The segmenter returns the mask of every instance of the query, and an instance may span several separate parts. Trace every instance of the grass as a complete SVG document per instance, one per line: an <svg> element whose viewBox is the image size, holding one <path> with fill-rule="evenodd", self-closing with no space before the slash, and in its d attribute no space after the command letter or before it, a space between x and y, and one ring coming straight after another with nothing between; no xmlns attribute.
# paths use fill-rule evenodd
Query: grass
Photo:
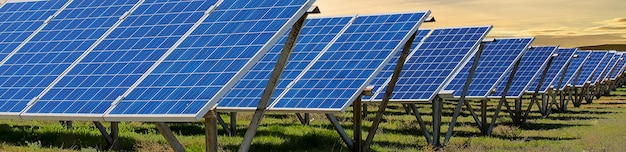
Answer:
<svg viewBox="0 0 626 152"><path fill-rule="evenodd" d="M626 89L620 89L592 103L578 108L570 107L567 113L554 113L547 118L541 118L537 111L531 114L531 118L524 126L513 126L507 112L502 112L492 136L481 136L471 117L466 111L462 113L450 143L443 151L621 151L626 144L626 114ZM103 148L106 142L91 122L75 122L73 130L67 130L55 121L0 120L0 151L97 151ZM251 148L251 151L347 151L346 147L323 114L312 114L311 126L302 126L294 114L269 113L264 119ZM372 151L431 151L436 148L427 145L414 116L406 114L400 105L392 104L388 109L372 146ZM171 151L170 147L152 123L122 122L120 126L120 151ZM193 123L171 123L170 127L188 151L204 151L204 128L201 122ZM220 127L219 149L223 151L237 151L252 113L238 113L237 135L227 136ZM348 135L352 136L352 113L349 111L337 116ZM453 106L450 101L444 108L443 126L442 130L445 131L452 114ZM422 116L431 131L430 105L419 105ZM364 131L368 130L376 110L375 105L371 105L368 117L363 122ZM490 103L490 110L495 107L496 101ZM223 114L223 119L228 120L228 115Z"/></svg>

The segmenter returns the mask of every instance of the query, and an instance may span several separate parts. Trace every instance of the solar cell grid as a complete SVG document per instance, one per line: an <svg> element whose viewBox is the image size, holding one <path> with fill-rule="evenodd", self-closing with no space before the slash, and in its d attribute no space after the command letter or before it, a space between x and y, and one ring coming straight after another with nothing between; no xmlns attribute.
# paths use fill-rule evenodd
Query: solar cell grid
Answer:
<svg viewBox="0 0 626 152"><path fill-rule="evenodd" d="M6 3L0 6L0 60L2 60L17 48L42 26L46 20L61 8L67 1L60 0L56 1L44 1L26 2Z"/></svg>
<svg viewBox="0 0 626 152"><path fill-rule="evenodd" d="M555 52L558 56L554 58L546 74L545 79L541 86L537 86L539 85L540 77L535 78L530 86L528 90L533 91L539 88L539 92L546 92L549 88L552 83L553 85L553 81L558 81L561 77L561 73L566 67L567 69L566 65L570 60L571 58L574 53L575 49L568 49L560 48L555 51Z"/></svg>
<svg viewBox="0 0 626 152"><path fill-rule="evenodd" d="M622 74L626 65L626 60L624 60L624 56L625 57L623 53L620 53L620 59L616 66L614 71L612 72L610 77L612 81L613 80L614 80Z"/></svg>
<svg viewBox="0 0 626 152"><path fill-rule="evenodd" d="M559 87L559 90L564 90L567 85L571 85L570 81L573 81L579 70L581 70L582 67L584 62L588 59L591 52L582 51L578 51L575 53L576 57L573 57L564 79L560 85L553 85Z"/></svg>
<svg viewBox="0 0 626 152"><path fill-rule="evenodd" d="M122 100L115 105L105 116L105 120L127 120L186 121L195 121L201 118L209 109L214 107L217 102L243 75L257 61L266 53L295 22L312 5L312 1L303 0L257 1L234 0L232 1L224 1L216 7L200 25L169 55L142 81Z"/></svg>
<svg viewBox="0 0 626 152"><path fill-rule="evenodd" d="M607 56L608 52L604 51L593 51L590 56L583 64L584 64L581 70L579 75L574 78L575 83L571 84L575 84L576 87L580 87L584 85L587 81L591 81L590 80L593 75L594 71L597 67L599 67L600 62Z"/></svg>
<svg viewBox="0 0 626 152"><path fill-rule="evenodd" d="M369 86L374 86L373 90L376 92L381 92L375 90L382 90L381 86L385 86L390 80L399 59L402 53L402 51L400 51L394 55L391 61L386 64L383 69L374 79L370 84ZM424 40L427 36L433 30L429 29L421 29L416 33L416 37L412 43L412 48L408 56L406 57L410 57L417 49L419 45L421 45ZM364 99L367 100L373 98L370 96L365 96Z"/></svg>
<svg viewBox="0 0 626 152"><path fill-rule="evenodd" d="M607 67L603 73L602 76L598 81L599 82L601 82L609 78L609 74L610 76L617 65L621 57L621 54L616 53L612 58L610 62L608 63Z"/></svg>
<svg viewBox="0 0 626 152"><path fill-rule="evenodd" d="M127 90L155 63L193 26L216 1L169 1L147 0L140 5L93 50L88 53L78 64L42 97L26 113L95 114L101 117L113 102ZM55 108L51 108L45 104L57 104L61 105Z"/></svg>
<svg viewBox="0 0 626 152"><path fill-rule="evenodd" d="M520 61L520 65L517 70L512 82L509 90L506 94L505 98L518 98L522 96L527 89L530 83L535 77L539 77L544 70L552 54L556 51L557 47L547 46L541 47L533 47L527 50L524 54ZM492 94L490 98L495 98L500 97L504 94L503 91L507 84L507 81L500 81L498 85L494 94ZM501 80L508 80L511 74L511 71L504 75L506 76Z"/></svg>
<svg viewBox="0 0 626 152"><path fill-rule="evenodd" d="M596 68L593 73L593 75L590 81L591 81L591 84L594 85L597 83L598 83L603 79L603 75L608 68L609 68L609 64L615 55L615 53L613 50L612 52L608 52L607 54L604 58Z"/></svg>
<svg viewBox="0 0 626 152"><path fill-rule="evenodd" d="M412 56L408 57L393 93L390 101L417 102L430 102L436 95L439 91L443 89L468 61L475 53L480 42L490 30L493 26L477 26L473 27L466 27L444 28L434 29L432 32L417 49ZM375 93L372 101L381 101L387 86L382 86Z"/></svg>
<svg viewBox="0 0 626 152"><path fill-rule="evenodd" d="M284 91L271 106L273 110L279 111L305 109L311 111L325 112L332 111L342 111L353 102L366 86L391 58L398 51L402 48L411 35L417 31L417 27L421 24L429 12L417 12L415 13L392 14L365 16L358 16L340 37L335 41L331 45L313 64L310 69L307 70Z"/></svg>
<svg viewBox="0 0 626 152"><path fill-rule="evenodd" d="M513 70L515 62L520 59L525 50L528 48L533 40L533 38L508 38L506 39L498 39L494 42L486 42L477 67L467 93L467 98L483 98L488 95L498 82L502 81L505 73ZM453 94L457 98L461 96L466 81L472 67L474 61L474 57L472 57L459 73L444 90L454 90Z"/></svg>
<svg viewBox="0 0 626 152"><path fill-rule="evenodd" d="M138 2L134 0L117 1L113 4L106 4L102 1L82 0L74 0L27 43L0 66L0 95L1 101L4 106L0 107L0 111L9 112L20 112L26 107L28 102L38 96L78 58L87 50L108 30L118 21L119 17L132 7ZM46 107L56 107L60 105L49 105Z"/></svg>
<svg viewBox="0 0 626 152"><path fill-rule="evenodd" d="M278 83L278 85L273 95L272 101L286 88L288 84L294 80L322 51L332 41L345 29L354 16L347 17L311 18L306 20L305 24L299 35L297 42L293 49L284 71ZM281 52L288 35L287 33L277 44L273 46L271 50L239 81L219 103L218 109L233 109L256 108L269 79L272 71Z"/></svg>

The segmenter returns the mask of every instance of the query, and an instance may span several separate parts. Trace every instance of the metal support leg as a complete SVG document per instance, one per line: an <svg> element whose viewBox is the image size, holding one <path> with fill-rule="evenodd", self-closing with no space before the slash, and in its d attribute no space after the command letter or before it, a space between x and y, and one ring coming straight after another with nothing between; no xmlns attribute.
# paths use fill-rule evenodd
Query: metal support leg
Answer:
<svg viewBox="0 0 626 152"><path fill-rule="evenodd" d="M265 88L262 96L256 109L248 129L245 134L241 145L238 151L243 152L249 151L252 141L261 122L263 118L265 112L280 78L284 70L295 43L309 13L306 13L293 25L286 42L281 53L277 62L273 70L269 80Z"/></svg>
<svg viewBox="0 0 626 152"><path fill-rule="evenodd" d="M339 123L339 122L336 117L332 114L326 114L326 115L328 119L331 123L336 131L337 131L341 138L349 149L352 151L353 151L352 149L354 146L354 144L352 140L346 133L342 126Z"/></svg>
<svg viewBox="0 0 626 152"><path fill-rule="evenodd" d="M170 145L174 152L184 152L185 150L183 146L172 132L168 125L163 122L156 122L155 124L160 133L161 133Z"/></svg>
<svg viewBox="0 0 626 152"><path fill-rule="evenodd" d="M217 120L219 124L224 130L227 134L231 136L234 135L230 130L230 128L221 117L219 112L218 114L217 112Z"/></svg>
<svg viewBox="0 0 626 152"><path fill-rule="evenodd" d="M217 117L216 113L214 109L211 109L205 116L205 133L206 151L209 152L218 152L218 138L217 121Z"/></svg>
<svg viewBox="0 0 626 152"><path fill-rule="evenodd" d="M409 106L412 110L415 116L422 131L426 139L427 143L433 143L431 136L429 132L428 127L427 129L424 121L421 117L417 108L415 105L416 104L408 104Z"/></svg>
<svg viewBox="0 0 626 152"><path fill-rule="evenodd" d="M231 137L232 135L236 135L237 127L237 112L231 112L230 115L230 133Z"/></svg>
<svg viewBox="0 0 626 152"><path fill-rule="evenodd" d="M480 129L482 135L487 135L487 129L488 131L487 124L487 101L488 100L485 99L481 100L481 123L482 125Z"/></svg>
<svg viewBox="0 0 626 152"><path fill-rule="evenodd" d="M433 145L437 147L443 146L441 143L440 139L441 129L441 125L442 111L443 101L441 101L438 99L432 102L433 106L432 105L433 115L432 117L433 121L433 143L430 143Z"/></svg>
<svg viewBox="0 0 626 152"><path fill-rule="evenodd" d="M353 135L354 143L353 152L361 152L362 150L362 143L363 145L362 136L362 120L361 115L362 117L361 109L362 111L361 102L361 97L359 97L354 101L353 106Z"/></svg>
<svg viewBox="0 0 626 152"><path fill-rule="evenodd" d="M118 128L119 123L117 122L111 122L110 130L111 129L110 134L100 122L94 121L93 122L96 127L101 133L105 139L105 140L107 143L105 149L109 150L113 150L117 149L118 144L119 140L119 126Z"/></svg>
<svg viewBox="0 0 626 152"><path fill-rule="evenodd" d="M305 113L304 116L301 114L300 113L296 113L297 118L298 118L302 125L309 125L310 119L310 115L309 113Z"/></svg>

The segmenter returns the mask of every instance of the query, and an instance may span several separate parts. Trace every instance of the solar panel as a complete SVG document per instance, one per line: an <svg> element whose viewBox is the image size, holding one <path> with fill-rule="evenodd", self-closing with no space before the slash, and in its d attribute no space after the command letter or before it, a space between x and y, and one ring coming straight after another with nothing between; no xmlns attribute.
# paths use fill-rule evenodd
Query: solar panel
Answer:
<svg viewBox="0 0 626 152"><path fill-rule="evenodd" d="M588 59L591 53L592 52L582 51L577 51L575 54L575 55L570 62L570 66L568 68L565 78L561 83L560 85L552 84L555 86L559 87L559 90L564 90L567 85L571 85L571 82L569 81L573 81L574 78L575 80L575 76L578 72L583 67L583 63Z"/></svg>
<svg viewBox="0 0 626 152"><path fill-rule="evenodd" d="M274 110L283 111L303 110L319 112L337 112L345 110L361 93L363 90L379 72L404 45L417 29L430 12L424 12L363 16L358 16L340 37L330 45L319 58L290 85L276 100L270 107Z"/></svg>
<svg viewBox="0 0 626 152"><path fill-rule="evenodd" d="M16 52L7 58L6 62L0 66L0 95L2 107L0 107L0 111L15 113L22 111L30 101L35 99L69 67L73 63L114 25L124 13L132 7L138 1L117 1L113 4L106 4L102 1L82 0L75 0L65 8L45 25L34 37Z"/></svg>
<svg viewBox="0 0 626 152"><path fill-rule="evenodd" d="M595 69L600 66L600 62L607 56L608 52L604 51L592 51L590 57L582 64L584 64L581 70L579 75L574 79L576 83L571 83L573 84L577 87L581 87L588 81L590 81Z"/></svg>
<svg viewBox="0 0 626 152"><path fill-rule="evenodd" d="M444 28L434 29L431 33L406 61L391 98L391 101L413 102L430 102L452 79L476 52L480 42L490 30L493 26L477 26L475 27L464 27ZM375 93L370 101L378 101L382 100L387 84L383 84Z"/></svg>
<svg viewBox="0 0 626 152"><path fill-rule="evenodd" d="M595 84L600 82L603 79L603 75L608 68L609 68L609 64L615 55L616 54L613 50L612 52L608 52L607 56L602 60L596 69L595 69L591 80L590 80L592 85L596 85Z"/></svg>
<svg viewBox="0 0 626 152"><path fill-rule="evenodd" d="M369 86L374 86L373 90L377 90L384 89L380 87L385 85L388 84L390 80L391 82L391 76L392 76L398 61L402 53L402 51L400 51L394 55L391 61L386 64L383 69L374 79L370 84ZM409 53L408 57L412 56L416 51L418 47L422 44L425 39L432 30L430 29L421 29L417 31L416 36L413 42L411 48L413 49ZM368 100L372 98L371 96L364 96L363 99L367 101ZM409 60L405 60L405 62L407 61Z"/></svg>
<svg viewBox="0 0 626 152"><path fill-rule="evenodd" d="M556 51L557 47L549 46L542 46L540 47L533 47L524 52L519 65L508 92L506 94L506 98L520 98L524 93L527 89L531 81L537 77L540 77L553 53ZM506 81L500 81L496 88L496 92L488 98L496 98L501 97L506 86L508 82ZM511 74L511 71L508 71L502 80L508 80Z"/></svg>
<svg viewBox="0 0 626 152"><path fill-rule="evenodd" d="M494 42L487 42L485 45L468 90L466 97L469 98L484 98L491 93L498 82L502 81L505 74L513 70L515 64L522 56L534 39L535 38L507 38L503 39L498 39ZM453 94L456 98L460 98L469 74L474 62L474 57L472 57L455 78L450 83L445 90L454 90Z"/></svg>
<svg viewBox="0 0 626 152"><path fill-rule="evenodd" d="M624 60L624 53L619 53L620 57L620 59L614 70L611 74L610 79L613 80L617 79L617 77L618 77L623 73L624 69L626 66L626 60Z"/></svg>
<svg viewBox="0 0 626 152"><path fill-rule="evenodd" d="M28 41L29 37L39 30L47 19L60 9L68 1L45 1L23 2L10 2L0 5L0 60L2 60L20 46L24 41Z"/></svg>
<svg viewBox="0 0 626 152"><path fill-rule="evenodd" d="M221 2L192 33L175 49L151 71L144 75L145 79L138 81L121 101L113 102L114 106L108 110L104 117L108 121L196 121L216 105L218 100L227 93L230 89L287 31L311 6L313 1L303 0L258 1L234 0Z"/></svg>
<svg viewBox="0 0 626 152"><path fill-rule="evenodd" d="M603 77L599 79L598 82L601 82L605 80L606 79L608 79L610 74L612 74L613 71L617 65L621 58L621 54L615 53L615 54L612 58L610 62L608 63L607 67L604 72L602 76Z"/></svg>
<svg viewBox="0 0 626 152"><path fill-rule="evenodd" d="M283 73L280 78L272 99L273 101L287 86L291 82L327 47L330 42L334 40L340 35L355 16L349 16L345 17L311 18L306 20L305 24L300 33ZM273 46L271 50L249 71L246 74L218 103L218 109L225 110L256 109L261 97L280 54L287 39L288 34L285 34L277 44Z"/></svg>
<svg viewBox="0 0 626 152"><path fill-rule="evenodd" d="M125 92L182 37L183 37L216 1L169 1L147 0L142 3L118 26L92 50L54 86L28 109L23 116L31 114L45 114L51 116L50 114L62 115L91 114L95 117L101 117L114 101Z"/></svg>
<svg viewBox="0 0 626 152"><path fill-rule="evenodd" d="M566 67L567 69L566 65L571 59L576 49L568 49L560 48L555 51L555 53L559 55L558 56L554 58L546 74L545 79L541 86L538 86L541 78L539 77L535 78L530 86L528 90L530 91L534 91L538 88L539 88L539 92L542 93L546 92L550 86L553 82L554 81L559 81L561 77L561 73L563 72Z"/></svg>

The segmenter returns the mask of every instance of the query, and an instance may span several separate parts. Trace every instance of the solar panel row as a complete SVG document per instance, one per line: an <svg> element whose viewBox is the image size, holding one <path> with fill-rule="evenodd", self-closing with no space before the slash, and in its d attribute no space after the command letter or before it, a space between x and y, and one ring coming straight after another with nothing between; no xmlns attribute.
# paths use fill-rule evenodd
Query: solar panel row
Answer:
<svg viewBox="0 0 626 152"><path fill-rule="evenodd" d="M610 77L611 80L615 80L616 79L623 73L625 68L626 68L626 60L623 59L626 57L624 53L620 53L620 56L619 61L615 68Z"/></svg>
<svg viewBox="0 0 626 152"><path fill-rule="evenodd" d="M575 49L566 49L558 48L555 52L557 55L553 60L545 76L546 78L542 84L541 86L538 86L540 79L541 78L535 78L532 83L531 87L527 90L533 91L537 89L538 89L540 93L544 93L547 92L554 80L555 81L559 81L561 75L560 75L567 67L567 63L569 63L575 51Z"/></svg>
<svg viewBox="0 0 626 152"><path fill-rule="evenodd" d="M496 39L495 42L489 42L485 43L484 48L474 74L467 93L467 98L484 98L495 90L495 84L499 83L505 75L505 74L513 70L515 62L519 60L530 45L534 38L509 38L507 39ZM466 82L474 61L474 56L463 68L460 73L456 76L446 88L445 90L454 90L453 95L458 98L462 95L462 91Z"/></svg>
<svg viewBox="0 0 626 152"><path fill-rule="evenodd" d="M477 51L480 42L490 30L493 26L478 26L474 27L442 28L433 30L427 37L413 52L407 59L405 63L391 99L391 101L413 102L429 102L444 88L449 84L452 79ZM382 100L387 84L372 84L380 89L374 90L374 96L367 101L378 101ZM378 75L383 79L388 79L391 75ZM384 72L382 73L390 74L390 72Z"/></svg>
<svg viewBox="0 0 626 152"><path fill-rule="evenodd" d="M581 51L577 51L571 60L564 80L558 85L554 85L556 86L560 86L558 88L559 90L563 90L569 85L574 85L572 83L578 74L579 72L582 68L587 59L589 59L591 52Z"/></svg>
<svg viewBox="0 0 626 152"><path fill-rule="evenodd" d="M589 57L585 62L581 70L579 75L577 75L573 82L570 84L574 84L577 87L581 87L592 78L595 69L600 66L600 62L607 56L608 52L604 51L591 51L591 55Z"/></svg>
<svg viewBox="0 0 626 152"><path fill-rule="evenodd" d="M541 47L532 47L525 52L524 53L521 59L520 64L515 74L509 90L504 97L509 98L518 98L522 96L528 89L531 81L536 78L541 76L542 72L546 67L549 59L551 58L557 47L549 46L545 46ZM506 86L508 82L502 81L497 84L497 88L490 98L498 98L505 94L503 91ZM507 72L503 78L503 80L508 80L511 75L511 72Z"/></svg>

